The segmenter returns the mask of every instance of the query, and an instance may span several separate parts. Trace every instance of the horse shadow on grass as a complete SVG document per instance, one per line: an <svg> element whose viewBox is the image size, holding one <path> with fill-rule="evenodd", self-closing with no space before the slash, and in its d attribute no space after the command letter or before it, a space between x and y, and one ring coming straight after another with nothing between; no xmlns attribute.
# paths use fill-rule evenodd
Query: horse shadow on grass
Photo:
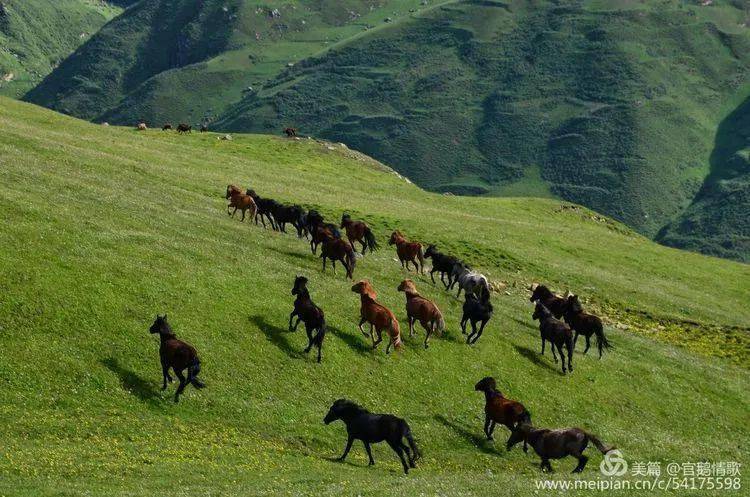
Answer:
<svg viewBox="0 0 750 497"><path fill-rule="evenodd" d="M268 322L264 316L259 315L249 316L249 321L259 328L266 336L267 340L291 358L301 358L302 356L298 347L293 344L289 339L289 335L296 335L300 332L292 332Z"/></svg>
<svg viewBox="0 0 750 497"><path fill-rule="evenodd" d="M486 440L486 438L472 431L464 425L448 419L442 415L435 415L434 419L443 425L451 429L468 443L476 447L483 452L489 454L499 455L501 453L493 446L492 442Z"/></svg>
<svg viewBox="0 0 750 497"><path fill-rule="evenodd" d="M276 247L272 247L272 251L273 250L282 255L302 260L306 262L310 262L314 261L317 256L319 259L320 252L318 252L318 256L314 255L309 251L306 253L295 251L280 249Z"/></svg>
<svg viewBox="0 0 750 497"><path fill-rule="evenodd" d="M161 404L161 398L159 390L155 387L153 383L143 378L133 371L121 365L117 359L113 357L101 359L100 363L118 376L123 388L143 402L154 404Z"/></svg>
<svg viewBox="0 0 750 497"><path fill-rule="evenodd" d="M511 319L522 326L529 328L533 330L538 331L538 326L536 326L529 322L530 321L520 319L516 317L511 317Z"/></svg>
<svg viewBox="0 0 750 497"><path fill-rule="evenodd" d="M522 356L538 366L545 368L553 372L563 375L563 373L558 368L547 362L541 354L526 347L514 345L515 350ZM550 345L552 344L548 344L548 350Z"/></svg>
<svg viewBox="0 0 750 497"><path fill-rule="evenodd" d="M330 326L328 326L328 330L335 336L346 344L352 350L362 356L370 356L372 352L372 347L367 344L363 335L359 334L346 333L338 328Z"/></svg>

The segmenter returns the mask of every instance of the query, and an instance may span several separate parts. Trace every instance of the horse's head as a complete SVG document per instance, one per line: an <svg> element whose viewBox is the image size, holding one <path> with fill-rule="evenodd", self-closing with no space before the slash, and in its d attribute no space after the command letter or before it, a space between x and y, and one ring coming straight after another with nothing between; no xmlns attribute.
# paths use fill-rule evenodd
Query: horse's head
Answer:
<svg viewBox="0 0 750 497"><path fill-rule="evenodd" d="M171 328L167 320L167 316L166 313L163 317L158 315L157 316L154 322L149 329L150 333L155 334L155 333L164 334L172 334Z"/></svg>
<svg viewBox="0 0 750 497"><path fill-rule="evenodd" d="M352 286L351 289L353 292L362 295L367 295L374 300L378 297L372 286L368 280L361 280Z"/></svg>
<svg viewBox="0 0 750 497"><path fill-rule="evenodd" d="M436 247L434 244L430 244L427 248L424 253L424 258L429 258L438 252L437 251Z"/></svg>
<svg viewBox="0 0 750 497"><path fill-rule="evenodd" d="M583 312L583 308L581 303L577 295L572 294L568 296L566 303L566 310L575 313Z"/></svg>
<svg viewBox="0 0 750 497"><path fill-rule="evenodd" d="M255 200L257 200L259 198L257 194L254 190L255 189L247 189L245 194L250 196Z"/></svg>
<svg viewBox="0 0 750 497"><path fill-rule="evenodd" d="M349 214L344 213L342 216L341 220L340 227L343 228L348 224L351 222L351 217Z"/></svg>
<svg viewBox="0 0 750 497"><path fill-rule="evenodd" d="M414 294L419 294L414 283L411 279L404 279L400 284L397 289L397 290L402 292Z"/></svg>
<svg viewBox="0 0 750 497"><path fill-rule="evenodd" d="M552 315L550 311L548 310L546 306L539 301L537 301L534 312L531 319L542 321L551 317Z"/></svg>
<svg viewBox="0 0 750 497"><path fill-rule="evenodd" d="M403 237L401 233L397 230L392 233L392 234L389 240L388 244L391 245L398 243L403 240Z"/></svg>
<svg viewBox="0 0 750 497"><path fill-rule="evenodd" d="M508 451L519 442L525 441L528 437L533 428L530 423L520 423L513 429L510 437L507 443L506 448Z"/></svg>
<svg viewBox="0 0 750 497"><path fill-rule="evenodd" d="M492 391L497 391L495 378L491 377L485 377L478 382L475 386L475 391L481 391L485 392Z"/></svg>
<svg viewBox="0 0 750 497"><path fill-rule="evenodd" d="M240 189L236 186L231 184L227 186L226 193L226 199L229 199L233 194L237 193L241 193Z"/></svg>
<svg viewBox="0 0 750 497"><path fill-rule="evenodd" d="M295 278L294 285L292 291L291 290L292 295L299 295L302 291L306 289L306 285L308 281L307 277L302 276L298 276Z"/></svg>
<svg viewBox="0 0 750 497"><path fill-rule="evenodd" d="M323 421L327 425L336 420L348 417L348 414L357 411L363 411L363 409L353 402L343 398L337 400L333 403Z"/></svg>
<svg viewBox="0 0 750 497"><path fill-rule="evenodd" d="M533 302L542 299L546 299L552 294L550 290L544 285L538 285L532 288L532 294L529 301Z"/></svg>

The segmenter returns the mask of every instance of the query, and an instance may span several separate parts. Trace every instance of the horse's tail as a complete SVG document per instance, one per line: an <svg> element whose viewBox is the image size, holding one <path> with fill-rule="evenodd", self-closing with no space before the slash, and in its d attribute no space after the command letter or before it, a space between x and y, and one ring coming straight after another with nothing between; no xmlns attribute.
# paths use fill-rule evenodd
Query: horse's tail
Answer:
<svg viewBox="0 0 750 497"><path fill-rule="evenodd" d="M420 262L421 268L421 272L424 273L424 267L425 263L424 258L424 248L421 243L420 245L419 243L419 248L417 254L417 256Z"/></svg>
<svg viewBox="0 0 750 497"><path fill-rule="evenodd" d="M200 365L200 361L196 358L195 362L189 367L189 371L191 378L191 382L195 388L201 389L207 386L197 377L201 369Z"/></svg>
<svg viewBox="0 0 750 497"><path fill-rule="evenodd" d="M321 325L317 333L313 338L313 343L317 345L319 347L321 347L327 330L327 328L324 318L321 323Z"/></svg>
<svg viewBox="0 0 750 497"><path fill-rule="evenodd" d="M600 321L594 331L596 336L597 344L599 350L608 349L613 347L611 343L607 340L604 334L603 326Z"/></svg>
<svg viewBox="0 0 750 497"><path fill-rule="evenodd" d="M379 248L377 241L372 231L369 227L365 228L364 236L367 248L372 252L373 252Z"/></svg>
<svg viewBox="0 0 750 497"><path fill-rule="evenodd" d="M401 349L403 346L399 324L395 317L391 316L389 326L391 335L393 338L393 344L395 349Z"/></svg>
<svg viewBox="0 0 750 497"><path fill-rule="evenodd" d="M610 447L605 446L596 436L590 433L584 431L585 434L589 439L596 447L602 454L606 454L611 451L617 449L614 446Z"/></svg>
<svg viewBox="0 0 750 497"><path fill-rule="evenodd" d="M404 437L407 441L412 451L412 462L416 462L417 460L421 458L421 454L411 432L411 430L407 423L404 420Z"/></svg>
<svg viewBox="0 0 750 497"><path fill-rule="evenodd" d="M524 410L519 417L517 425L524 424L531 424L531 416L529 411L525 408L524 409Z"/></svg>
<svg viewBox="0 0 750 497"><path fill-rule="evenodd" d="M356 256L354 252L354 251L350 246L346 253L347 261L350 266L352 273L356 265Z"/></svg>
<svg viewBox="0 0 750 497"><path fill-rule="evenodd" d="M436 307L437 315L436 325L437 324L436 330L441 336L444 334L445 330L445 321L443 316L441 312Z"/></svg>

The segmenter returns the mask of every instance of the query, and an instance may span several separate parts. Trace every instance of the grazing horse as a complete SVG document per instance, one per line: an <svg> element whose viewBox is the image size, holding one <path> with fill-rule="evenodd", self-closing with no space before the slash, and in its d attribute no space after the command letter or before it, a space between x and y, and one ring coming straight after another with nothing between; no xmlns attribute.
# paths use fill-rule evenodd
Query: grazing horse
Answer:
<svg viewBox="0 0 750 497"><path fill-rule="evenodd" d="M604 334L602 321L599 317L585 312L577 296L573 295L568 297L566 309L564 315L564 321L574 330L573 349L575 347L579 334L583 335L586 340L586 346L583 354L586 354L590 347L590 337L595 334L600 360L602 356L603 350L611 347L610 343L606 338Z"/></svg>
<svg viewBox="0 0 750 497"><path fill-rule="evenodd" d="M197 377L201 369L196 349L187 343L176 338L167 320L167 314L162 317L157 315L156 319L149 330L151 334L160 333L160 347L159 352L163 375L163 390L167 389L167 383L173 381L168 369L172 368L180 383L174 398L176 404L179 400L179 396L188 384L192 384L196 388L201 389L206 386ZM187 368L187 379L182 373Z"/></svg>
<svg viewBox="0 0 750 497"><path fill-rule="evenodd" d="M327 259L331 259L334 275L335 273L335 262L339 260L346 269L346 278L353 279L353 274L356 264L356 259L354 251L347 242L339 238L328 237L322 243L321 255L323 267L323 272L325 272Z"/></svg>
<svg viewBox="0 0 750 497"><path fill-rule="evenodd" d="M414 324L417 320L425 330L426 334L424 344L426 350L428 347L428 342L432 333L436 332L442 336L445 329L445 323L442 314L437 306L429 300L421 296L412 280L408 279L402 281L397 290L405 293L406 297L406 308L409 327L409 336L414 336Z"/></svg>
<svg viewBox="0 0 750 497"><path fill-rule="evenodd" d="M573 334L571 328L566 324L553 317L552 314L541 302L537 302L532 318L539 321L539 326L542 344L541 354L543 355L546 341L550 341L553 358L556 364L558 361L555 352L556 347L561 357L562 365L562 372L566 373L565 359L563 352L563 346L567 349L568 359L568 371L573 372L572 362L572 358L574 346L573 341Z"/></svg>
<svg viewBox="0 0 750 497"><path fill-rule="evenodd" d="M369 247L371 253L378 249L378 244L374 235L368 225L362 221L352 221L350 215L344 213L342 216L340 227L345 230L347 237L352 248L355 250L354 242L357 241L362 244L362 254L363 256Z"/></svg>
<svg viewBox="0 0 750 497"><path fill-rule="evenodd" d="M456 297L460 297L461 290L464 290L465 294L473 294L478 295L483 291L487 291L489 294L489 284L487 278L482 274L472 270L471 268L461 263L459 263L453 266L453 280L448 289L452 289L454 285L458 285L458 291Z"/></svg>
<svg viewBox="0 0 750 497"><path fill-rule="evenodd" d="M172 124L168 123L165 123L162 128L162 131L168 130L172 130L173 129Z"/></svg>
<svg viewBox="0 0 750 497"><path fill-rule="evenodd" d="M231 200L227 207L227 212L229 216L234 216L237 210L240 209L242 213L241 221L245 220L245 211L250 210L251 219L255 217L257 210L256 203L250 195L242 194L240 188L234 185L227 185L226 198ZM229 209L234 206L234 209L230 214Z"/></svg>
<svg viewBox="0 0 750 497"><path fill-rule="evenodd" d="M475 391L482 391L485 396L485 415L484 432L488 440L493 440L493 434L496 424L501 424L505 426L512 432L520 423L531 423L530 412L519 402L505 398L497 388L495 379L491 377L485 377L475 385ZM522 450L527 451L526 441Z"/></svg>
<svg viewBox="0 0 750 497"><path fill-rule="evenodd" d="M288 127L283 130L283 131L289 138L297 136L297 129L295 128Z"/></svg>
<svg viewBox="0 0 750 497"><path fill-rule="evenodd" d="M245 193L253 198L257 206L257 212L254 220L257 226L259 217L264 228L266 228L265 219L269 221L273 230L277 229L273 216L273 212L278 204L275 200L268 198L262 198L252 189L248 189Z"/></svg>
<svg viewBox="0 0 750 497"><path fill-rule="evenodd" d="M453 280L453 270L456 265L460 264L460 260L456 257L440 253L437 249L435 245L429 245L424 253L424 258L432 258L432 267L430 274L433 284L435 284L434 273L439 271L440 275L441 281L445 286L446 290L452 286ZM448 282L446 283L444 278L447 273L448 277Z"/></svg>
<svg viewBox="0 0 750 497"><path fill-rule="evenodd" d="M185 123L180 123L177 127L177 132L181 134L184 133L191 133L192 131L192 126Z"/></svg>
<svg viewBox="0 0 750 497"><path fill-rule="evenodd" d="M288 206L277 203L272 208L272 214L279 231L286 233L286 224L290 222L295 228L300 239L302 236L304 209L298 205Z"/></svg>
<svg viewBox="0 0 750 497"><path fill-rule="evenodd" d="M549 288L543 285L531 286L532 294L529 301L534 302L541 301L548 310L553 314L555 318L560 319L563 315L567 306L567 299L558 296L549 290Z"/></svg>
<svg viewBox="0 0 750 497"><path fill-rule="evenodd" d="M402 266L409 270L409 262L413 263L417 272L420 272L420 265L417 261L421 264L421 273L424 274L424 262L422 246L419 242L408 242L398 230L392 233L388 243L390 245L396 245L396 251Z"/></svg>
<svg viewBox="0 0 750 497"><path fill-rule="evenodd" d="M590 440L603 455L615 449L615 447L607 447L594 435L579 428L570 428L554 430L546 429L536 429L529 423L521 423L512 433L507 443L507 450L511 450L514 445L521 441L532 446L541 459L541 470L552 472L550 459L560 459L570 455L579 461L573 473L581 473L589 460L583 453Z"/></svg>
<svg viewBox="0 0 750 497"><path fill-rule="evenodd" d="M308 279L302 276L297 276L291 294L297 296L294 303L294 309L289 317L289 330L295 332L300 321L304 322L309 344L303 352L309 353L314 344L318 349L317 362L321 363L322 346L326 331L326 326L323 311L313 303L306 285L308 283ZM297 320L292 326L292 321L296 315ZM312 332L316 332L314 336Z"/></svg>
<svg viewBox="0 0 750 497"><path fill-rule="evenodd" d="M408 474L409 467L416 468L416 461L421 457L409 426L405 420L390 414L373 414L351 401L344 399L338 399L333 403L324 419L326 425L340 419L345 423L348 437L344 453L337 460L344 461L350 450L355 439L362 440L369 459L369 465L374 465L370 444L385 441L399 456L405 473ZM408 445L402 442L405 438Z"/></svg>
<svg viewBox="0 0 750 497"><path fill-rule="evenodd" d="M387 355L390 351L391 346L397 349L402 348L402 343L400 329L398 321L393 313L387 308L375 301L377 295L368 280L362 280L351 287L351 290L361 296L361 304L360 313L361 317L358 327L365 337L369 335L363 330L362 325L367 321L370 325L370 334L373 350L382 340L382 331L387 330L390 340L386 349ZM377 333L377 340L374 338Z"/></svg>
<svg viewBox="0 0 750 497"><path fill-rule="evenodd" d="M466 334L466 325L467 321L471 321L472 331L467 337L467 344L474 344L480 338L487 323L491 318L494 310L490 300L490 292L482 290L479 296L473 293L465 293L465 301L463 305L463 313L460 325L462 330L462 334ZM476 323L482 321L478 332L477 330Z"/></svg>

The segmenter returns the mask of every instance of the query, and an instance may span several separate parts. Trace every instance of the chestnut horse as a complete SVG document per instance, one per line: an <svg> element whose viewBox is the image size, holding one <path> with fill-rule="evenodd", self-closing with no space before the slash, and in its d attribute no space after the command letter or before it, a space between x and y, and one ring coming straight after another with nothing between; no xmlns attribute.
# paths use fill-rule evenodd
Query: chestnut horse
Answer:
<svg viewBox="0 0 750 497"><path fill-rule="evenodd" d="M442 314L437 306L429 300L421 296L412 280L408 279L402 281L397 290L405 293L406 297L406 308L409 327L409 337L414 335L414 322L418 320L426 332L424 343L425 350L428 348L428 341L432 333L435 332L442 335L445 329L445 323Z"/></svg>
<svg viewBox="0 0 750 497"><path fill-rule="evenodd" d="M179 340L173 332L167 320L167 315L157 316L149 331L153 334L160 333L160 347L159 352L163 375L163 390L167 389L167 383L173 381L169 373L170 367L174 371L180 382L174 398L175 403L179 402L179 397L187 385L190 384L199 389L206 387L197 377L200 371L200 361L195 348L183 341ZM187 379L182 373L187 368Z"/></svg>
<svg viewBox="0 0 750 497"><path fill-rule="evenodd" d="M391 346L397 349L402 348L402 343L399 324L394 314L384 306L376 302L376 294L368 280L362 280L352 286L351 290L361 296L361 307L360 311L361 317L358 327L365 337L369 335L363 330L362 325L366 322L370 323L370 336L372 340L373 350L382 340L382 331L387 330L390 340L386 349L387 355L390 351ZM378 337L376 341L375 337L376 332Z"/></svg>
<svg viewBox="0 0 750 497"><path fill-rule="evenodd" d="M424 274L424 258L421 244L417 242L408 242L402 234L397 230L392 233L388 243L390 245L396 245L396 251L402 266L409 270L409 262L413 263L417 272ZM420 269L420 263L421 265L421 272Z"/></svg>
<svg viewBox="0 0 750 497"><path fill-rule="evenodd" d="M484 432L488 440L493 440L493 433L496 424L501 424L507 427L511 432L521 423L531 423L530 412L519 402L505 398L497 388L495 379L491 377L485 377L475 385L475 391L482 391L485 396L485 417ZM527 452L526 442L524 441L523 451Z"/></svg>
<svg viewBox="0 0 750 497"><path fill-rule="evenodd" d="M331 259L334 275L335 273L335 262L340 261L345 268L347 278L353 279L353 272L356 265L356 259L354 251L348 243L341 239L330 236L325 238L322 244L321 256L323 264L323 271L325 272L327 259Z"/></svg>
<svg viewBox="0 0 750 497"><path fill-rule="evenodd" d="M226 199L230 199L230 202L227 207L227 215L234 216L237 210L240 209L242 213L241 221L244 221L246 210L250 210L251 219L255 217L257 210L256 203L250 195L243 194L240 188L234 185L228 185L226 192ZM234 210L230 214L229 209L234 206Z"/></svg>
<svg viewBox="0 0 750 497"><path fill-rule="evenodd" d="M357 241L362 245L362 254L363 256L369 247L371 253L378 249L378 244L371 230L367 224L362 221L352 221L350 216L347 214L343 214L342 217L340 227L344 229L353 250L355 250L354 242Z"/></svg>

